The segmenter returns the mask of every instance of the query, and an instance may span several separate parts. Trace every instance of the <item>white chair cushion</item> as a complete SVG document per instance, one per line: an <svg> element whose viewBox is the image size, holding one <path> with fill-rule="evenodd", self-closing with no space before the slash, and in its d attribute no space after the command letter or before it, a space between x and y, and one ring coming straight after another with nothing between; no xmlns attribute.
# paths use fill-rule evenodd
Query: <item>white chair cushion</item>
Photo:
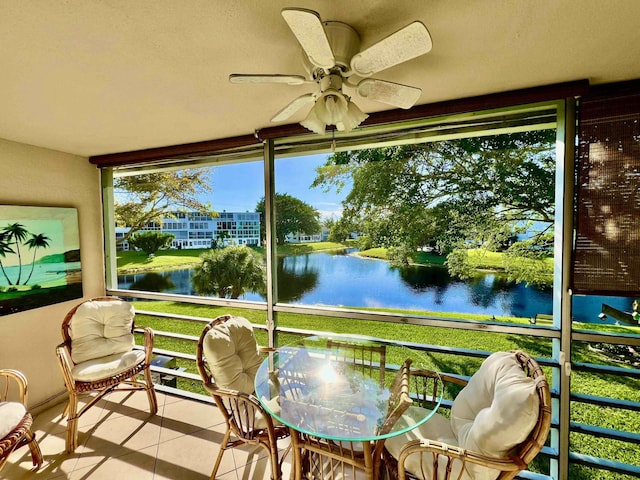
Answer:
<svg viewBox="0 0 640 480"><path fill-rule="evenodd" d="M203 353L211 370L215 383L220 387L227 388L250 394L254 392L254 379L262 360L258 352L258 348L251 324L247 319L240 317L233 317L209 330L203 342Z"/></svg>
<svg viewBox="0 0 640 480"><path fill-rule="evenodd" d="M451 427L460 447L476 451L488 456L497 457L505 457L512 448L525 440L535 425L538 418L539 401L534 380L526 375L518 362L514 353L506 352L498 352L489 356L454 400L451 411Z"/></svg>
<svg viewBox="0 0 640 480"><path fill-rule="evenodd" d="M12 432L22 419L26 412L25 406L21 403L17 402L0 402L0 440Z"/></svg>
<svg viewBox="0 0 640 480"><path fill-rule="evenodd" d="M429 439L442 442L451 445L457 446L457 441L451 429L449 420L445 417L436 413L425 423L403 434L385 440L385 447L390 454L397 459L403 445L410 441L420 439ZM431 480L433 475L432 458L431 453L409 455L405 464L406 470L419 478ZM431 412L419 406L410 406L397 422L395 426L407 427L415 424ZM460 470L460 464L455 464L453 470L453 478L457 478ZM439 462L446 462L446 458L441 458ZM423 457L421 466L421 456Z"/></svg>
<svg viewBox="0 0 640 480"><path fill-rule="evenodd" d="M125 301L117 300L115 301L88 301L79 306L71 319L69 331L71 339L71 352L73 361L77 364L99 358L132 350L134 343L134 337L131 330L135 313L132 305Z"/></svg>
<svg viewBox="0 0 640 480"><path fill-rule="evenodd" d="M385 440L385 448L397 459L401 448L406 442L416 439L429 439L471 450L493 457L506 457L510 449L525 440L537 422L539 403L534 380L527 377L517 361L514 352L497 352L488 357L453 402L450 421L437 413L424 424L406 434ZM409 455L404 468L419 478L432 479L432 454L426 453ZM459 480L494 480L501 472L486 467L468 463ZM424 418L425 410L413 405L399 421L409 424L416 419ZM460 461L453 465L453 478L458 478L461 467ZM439 462L446 462L446 457L441 457ZM443 478L440 466L438 478Z"/></svg>
<svg viewBox="0 0 640 480"><path fill-rule="evenodd" d="M145 357L145 352L141 350L131 350L127 352L114 354L80 363L74 366L72 370L73 378L78 381L89 382L104 379L118 374L127 370L144 361Z"/></svg>

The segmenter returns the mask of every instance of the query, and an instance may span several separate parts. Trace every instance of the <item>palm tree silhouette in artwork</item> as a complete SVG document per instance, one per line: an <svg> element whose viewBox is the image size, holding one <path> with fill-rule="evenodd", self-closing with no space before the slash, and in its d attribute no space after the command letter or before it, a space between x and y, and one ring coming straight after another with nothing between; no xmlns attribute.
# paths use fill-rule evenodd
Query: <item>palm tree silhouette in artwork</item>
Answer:
<svg viewBox="0 0 640 480"><path fill-rule="evenodd" d="M6 253L15 253L11 247L9 243L8 235L4 232L0 231L0 258L6 257ZM4 266L2 263L1 258L0 261L0 268L6 280L9 285L13 285L5 270Z"/></svg>
<svg viewBox="0 0 640 480"><path fill-rule="evenodd" d="M22 261L20 249L20 242L24 241L29 233L23 225L19 223L14 223L9 225L3 229L10 244L12 241L15 246L15 253L17 254L19 263L18 275L17 278L16 285L19 285L20 283L22 272Z"/></svg>
<svg viewBox="0 0 640 480"><path fill-rule="evenodd" d="M37 234L29 232L21 223L15 223L5 226L0 232L0 268L4 277L9 285L21 285L23 266L20 245L27 247L34 252L31 264L31 269L28 276L22 284L27 285L31 278L35 268L36 258L36 253L39 248L49 248L51 239L43 233ZM18 272L16 281L12 282L1 260L2 258L6 258L7 254L12 254L17 255L18 261Z"/></svg>
<svg viewBox="0 0 640 480"><path fill-rule="evenodd" d="M36 261L36 253L39 248L45 248L49 247L50 238L45 235L41 233L42 234L31 234L31 238L25 242L28 247L33 250L33 255L30 273L24 283L25 285L28 284L34 270Z"/></svg>

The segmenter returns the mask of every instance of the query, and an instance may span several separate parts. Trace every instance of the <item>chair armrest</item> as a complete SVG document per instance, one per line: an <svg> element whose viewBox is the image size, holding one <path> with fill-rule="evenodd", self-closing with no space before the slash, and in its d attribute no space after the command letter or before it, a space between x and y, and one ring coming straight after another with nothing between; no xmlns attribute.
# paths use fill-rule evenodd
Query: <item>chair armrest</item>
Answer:
<svg viewBox="0 0 640 480"><path fill-rule="evenodd" d="M257 411L263 417L267 424L267 428L272 436L274 427L272 416L266 410L255 395L245 393L235 390L217 386L210 382L203 382L203 386L211 395L220 409L225 411L227 416L233 419L237 428L239 428L242 437L249 431L257 430L255 424L256 419L255 414ZM244 408L238 408L240 404L244 404ZM252 414L250 415L246 414L249 410ZM224 399L228 399L226 403Z"/></svg>
<svg viewBox="0 0 640 480"><path fill-rule="evenodd" d="M154 331L149 327L134 327L133 332L143 335L143 345L145 353L145 363L150 366L152 359L153 355Z"/></svg>
<svg viewBox="0 0 640 480"><path fill-rule="evenodd" d="M440 380L444 384L455 384L463 387L467 385L468 380L455 376L443 373L438 373L434 371L423 369L412 369L411 371L412 375L427 377Z"/></svg>
<svg viewBox="0 0 640 480"><path fill-rule="evenodd" d="M418 454L431 453L433 457L427 460L431 465L438 465L439 473L445 474L446 466L450 471L451 467L450 464L456 461L462 462L464 468L464 463L471 463L501 471L519 471L525 469L526 465L518 458L499 458L486 456L474 451L468 450L441 442L427 439L413 440L403 445L399 453L398 459L398 476L399 480L405 480L405 463L408 457L413 454ZM436 460L440 456L447 457L450 461L441 463ZM440 474L435 476L441 478ZM450 478L445 475L444 478Z"/></svg>
<svg viewBox="0 0 640 480"><path fill-rule="evenodd" d="M261 353L273 353L278 351L278 348L273 347L259 346L258 348L258 352Z"/></svg>
<svg viewBox="0 0 640 480"><path fill-rule="evenodd" d="M0 401L6 401L9 390L9 383L12 379L17 385L19 390L20 402L27 408L27 403L28 383L26 377L19 371L11 369L0 369L0 376L7 378L4 392L0 391Z"/></svg>
<svg viewBox="0 0 640 480"><path fill-rule="evenodd" d="M64 342L56 346L56 353L58 360L59 365L61 369L65 382L68 388L73 390L75 385L75 381L72 375L72 370L74 365L68 343Z"/></svg>

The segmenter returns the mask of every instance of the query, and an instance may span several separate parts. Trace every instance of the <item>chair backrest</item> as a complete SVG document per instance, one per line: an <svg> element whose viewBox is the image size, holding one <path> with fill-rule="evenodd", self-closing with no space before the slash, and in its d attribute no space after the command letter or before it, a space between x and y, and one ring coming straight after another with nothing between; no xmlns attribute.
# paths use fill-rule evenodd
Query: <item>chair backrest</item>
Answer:
<svg viewBox="0 0 640 480"><path fill-rule="evenodd" d="M26 378L21 372L10 369L0 369L0 440L16 429L27 412L27 383ZM2 447L2 442L0 442L0 450L5 451Z"/></svg>
<svg viewBox="0 0 640 480"><path fill-rule="evenodd" d="M400 478L426 478L475 480L488 478L500 480L512 479L534 459L545 443L550 430L551 418L551 400L549 386L542 370L534 359L522 351L497 352L489 356L456 397L451 408L450 428L458 443L452 446L438 441L411 440L402 447L397 472ZM465 380L440 374L441 379L459 385L465 385Z"/></svg>
<svg viewBox="0 0 640 480"><path fill-rule="evenodd" d="M204 387L213 398L224 417L229 428L244 441L254 442L261 432L267 431L270 438L269 442L275 445L274 428L273 421L253 393L255 375L261 362L257 343L250 323L246 318L224 315L213 320L203 329L197 345L196 362Z"/></svg>
<svg viewBox="0 0 640 480"><path fill-rule="evenodd" d="M253 393L255 376L262 360L258 351L258 345L254 335L251 323L243 317L224 315L215 319L204 328L198 344L197 360L199 369L209 382L219 387L234 390L248 394Z"/></svg>
<svg viewBox="0 0 640 480"><path fill-rule="evenodd" d="M519 351L497 352L488 357L454 401L451 410L451 427L458 440L458 446L463 449L477 452L489 458L509 458L520 463L523 469L537 455L544 444L549 433L551 417L551 410L549 386L543 372L535 360L526 353ZM477 478L486 466L467 464L467 470L471 472L478 470ZM498 478L513 478L515 472L502 472Z"/></svg>
<svg viewBox="0 0 640 480"><path fill-rule="evenodd" d="M378 377L380 386L383 387L385 378L386 348L384 345L362 342L354 342L332 339L327 340L327 349L333 349L338 360L351 363L355 369L372 378Z"/></svg>
<svg viewBox="0 0 640 480"><path fill-rule="evenodd" d="M75 307L66 315L62 325L62 335L65 343L69 348L73 362L79 363L113 354L130 351L134 346L135 342L133 333L135 314L133 306L129 303L117 297L96 297L80 304Z"/></svg>
<svg viewBox="0 0 640 480"><path fill-rule="evenodd" d="M411 371L410 367L412 363L412 359L406 359L401 366L396 375L389 389L390 393L388 404L388 409L387 414L383 423L380 427L378 433L383 435L389 433L396 422L409 407L413 402L410 395L410 381Z"/></svg>
<svg viewBox="0 0 640 480"><path fill-rule="evenodd" d="M0 402L5 402L16 401L22 403L25 407L27 406L28 386L26 376L19 371L11 369L0 369Z"/></svg>
<svg viewBox="0 0 640 480"><path fill-rule="evenodd" d="M538 409L537 420L526 439L511 450L510 456L515 456L521 459L524 464L528 465L539 453L546 441L550 430L552 411L550 390L548 382L545 375L538 363L530 356L524 352L520 351L513 351L518 362L529 377L534 380L536 387L536 394L538 398ZM512 478L515 476L510 472L504 472L497 478L501 479Z"/></svg>

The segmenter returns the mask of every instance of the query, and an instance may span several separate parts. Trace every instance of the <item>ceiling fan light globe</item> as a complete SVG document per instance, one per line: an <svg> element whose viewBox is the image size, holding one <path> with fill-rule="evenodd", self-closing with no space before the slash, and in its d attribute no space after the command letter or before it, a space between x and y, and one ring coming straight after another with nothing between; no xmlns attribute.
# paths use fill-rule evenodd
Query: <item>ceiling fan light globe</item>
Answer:
<svg viewBox="0 0 640 480"><path fill-rule="evenodd" d="M344 95L337 91L333 91L329 92L325 92L318 100L314 108L319 119L328 125L334 125L342 119L348 113L348 103Z"/></svg>
<svg viewBox="0 0 640 480"><path fill-rule="evenodd" d="M348 102L348 109L347 113L343 116L341 121L336 126L340 131L344 131L349 132L353 129L360 125L368 116L368 115L361 111L354 102Z"/></svg>
<svg viewBox="0 0 640 480"><path fill-rule="evenodd" d="M316 111L317 103L310 111L305 119L299 123L304 127L318 134L323 135L326 129L326 123L320 120Z"/></svg>

